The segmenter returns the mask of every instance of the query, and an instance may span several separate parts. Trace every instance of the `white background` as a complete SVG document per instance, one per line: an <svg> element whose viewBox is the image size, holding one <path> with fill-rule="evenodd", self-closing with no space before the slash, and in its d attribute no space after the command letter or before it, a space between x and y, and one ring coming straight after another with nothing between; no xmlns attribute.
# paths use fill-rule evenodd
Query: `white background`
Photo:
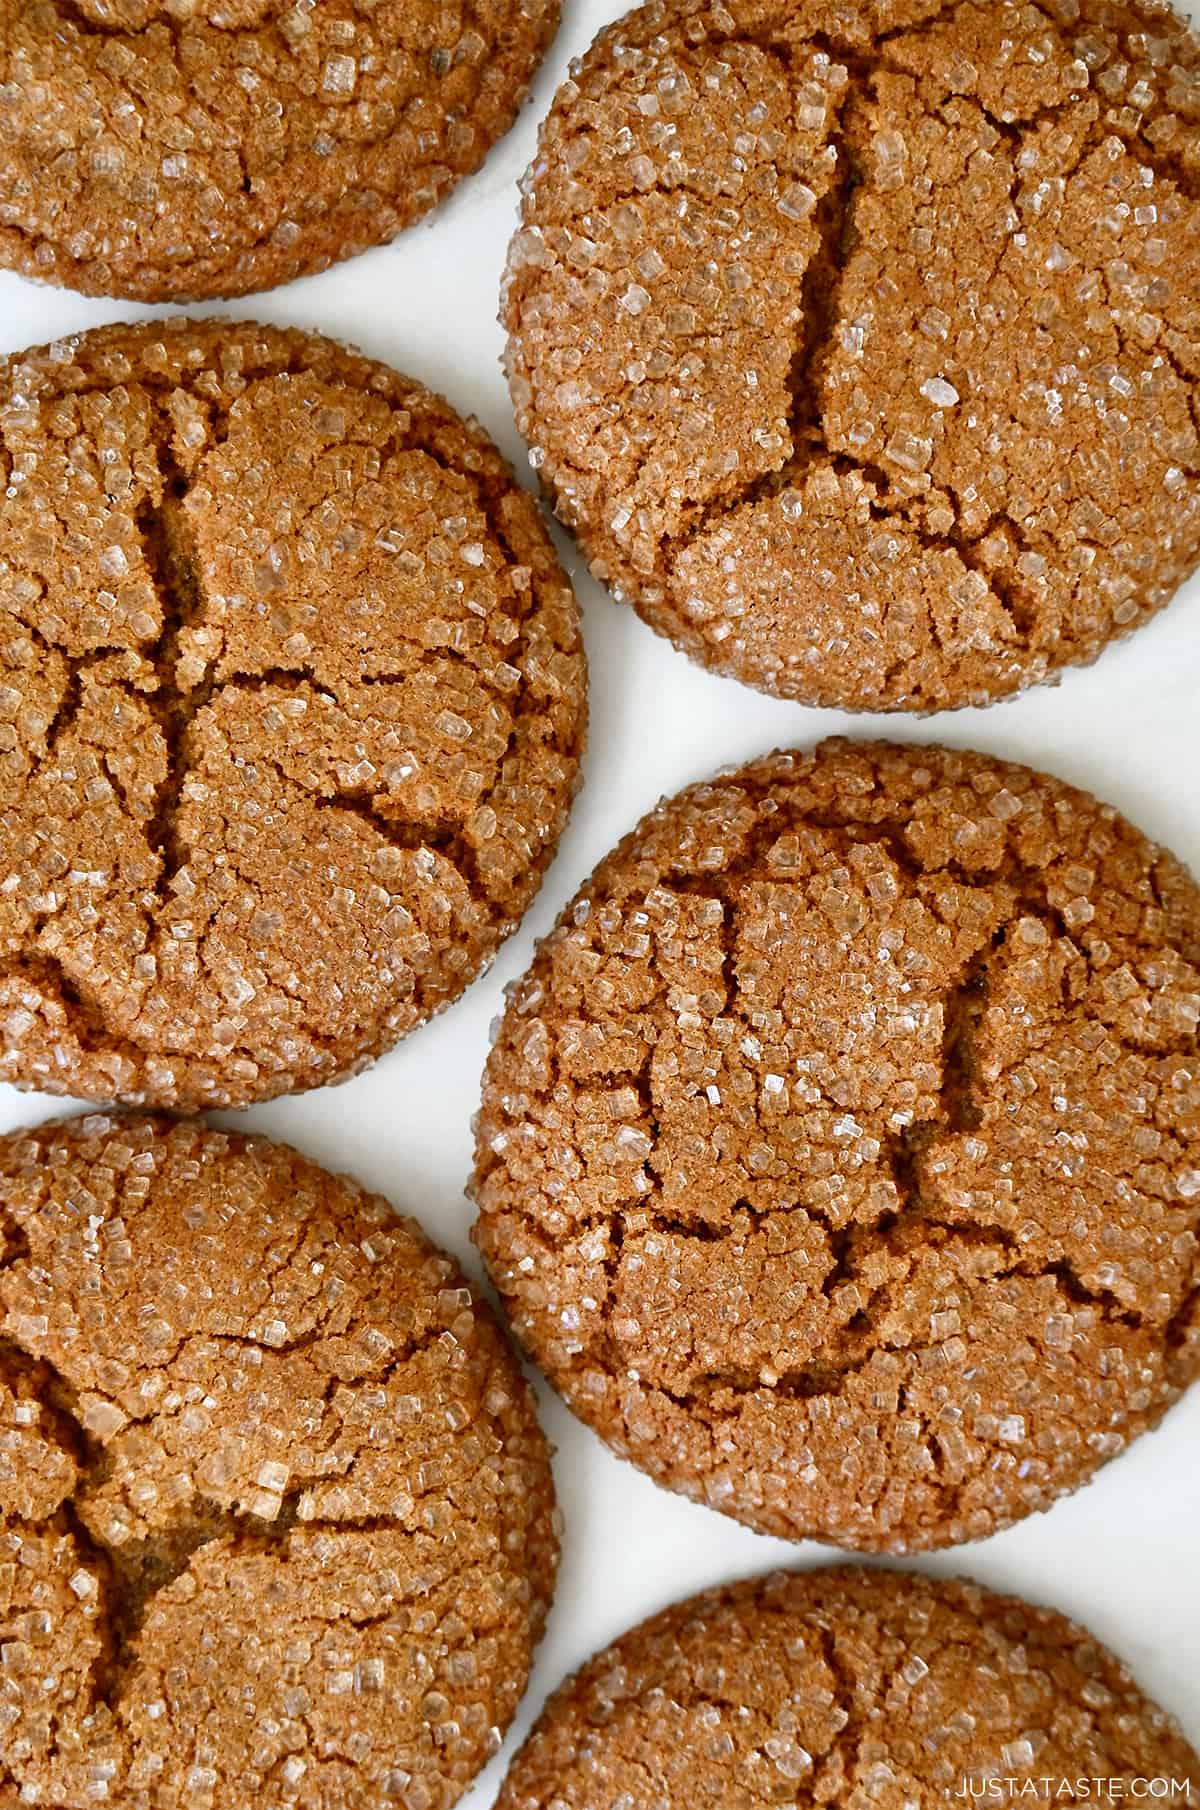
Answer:
<svg viewBox="0 0 1200 1810"><path fill-rule="evenodd" d="M274 1102L222 1120L284 1137L327 1166L348 1170L410 1211L478 1277L464 1187L489 1024L501 1008L503 984L525 968L535 941L605 850L664 792L779 745L806 746L828 732L884 733L908 740L973 746L1043 767L1098 794L1200 871L1200 576L1156 620L1087 669L985 711L967 710L926 719L850 717L771 700L692 665L599 590L561 534L557 537L582 602L591 676L591 727L584 788L538 901L491 971L449 1011L348 1085ZM567 0L566 18L519 125L440 210L395 242L305 281L238 303L191 309L321 329L413 374L479 417L529 483L498 361L503 340L496 318L499 277L516 210L516 186L555 86L621 0ZM1091 1625L1200 1742L1200 1388L1080 1493L1001 1536L915 1562L1049 1602ZM492 1805L505 1761L549 1690L592 1650L665 1603L718 1580L835 1556L821 1547L770 1540L663 1491L615 1458L539 1384L566 1527L559 1591L528 1694L504 1752L463 1801L463 1810ZM0 351L7 352L111 320L168 312L74 296L0 273ZM63 1112L66 1103L0 1088L0 1130Z"/></svg>

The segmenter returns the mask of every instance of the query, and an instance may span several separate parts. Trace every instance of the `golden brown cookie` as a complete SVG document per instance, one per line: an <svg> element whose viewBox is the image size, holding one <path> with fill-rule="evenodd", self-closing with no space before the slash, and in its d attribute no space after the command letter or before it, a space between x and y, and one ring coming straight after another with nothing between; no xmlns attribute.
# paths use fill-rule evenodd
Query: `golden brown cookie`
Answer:
<svg viewBox="0 0 1200 1810"><path fill-rule="evenodd" d="M414 382L317 336L241 323L173 321L100 329L0 364L0 445L8 494L0 523L0 863L0 1078L81 1097L184 1107L237 1104L333 1080L361 1066L460 994L519 920L555 847L578 778L587 677L574 599L535 507L480 429Z"/></svg>
<svg viewBox="0 0 1200 1810"><path fill-rule="evenodd" d="M445 1810L494 1751L522 1693L553 1587L558 1544L548 1457L529 1391L491 1314L411 1219L283 1146L186 1123L95 1115L0 1139L0 1800L82 1810L99 1800L129 1810L367 1810L391 1802L410 1810Z"/></svg>
<svg viewBox="0 0 1200 1810"><path fill-rule="evenodd" d="M827 742L813 754L776 754L663 803L596 869L512 991L486 1073L477 1144L475 1237L520 1337L578 1416L656 1480L772 1534L901 1553L985 1536L1077 1487L1151 1425L1200 1371L1200 893L1180 864L1095 799L1027 768L947 749Z"/></svg>
<svg viewBox="0 0 1200 1810"><path fill-rule="evenodd" d="M496 1810L694 1810L749 1810L749 1806L803 1805L900 1810L966 1801L1068 1801L1079 1791L1058 1791L1060 1780L1110 1782L1113 1795L1150 1795L1148 1781L1179 1781L1180 1790L1152 1793L1180 1801L1200 1790L1200 1760L1165 1712L1146 1698L1121 1663L1083 1628L1057 1613L965 1582L850 1567L763 1576L696 1596L645 1621L598 1654L555 1693L509 1771Z"/></svg>
<svg viewBox="0 0 1200 1810"><path fill-rule="evenodd" d="M509 376L519 424L560 515L576 529L596 575L695 659L772 693L826 706L918 710L985 702L1096 654L1164 604L1200 561L1200 43L1157 0L1056 0L1042 9L1005 0L727 0L671 0L646 6L604 31L560 92L542 131L505 280Z"/></svg>
<svg viewBox="0 0 1200 1810"><path fill-rule="evenodd" d="M0 264L86 292L155 300L182 300L263 290L386 241L433 207L509 127L558 21L558 0L475 0L434 6L411 0L102 0L1 0L0 25Z"/></svg>

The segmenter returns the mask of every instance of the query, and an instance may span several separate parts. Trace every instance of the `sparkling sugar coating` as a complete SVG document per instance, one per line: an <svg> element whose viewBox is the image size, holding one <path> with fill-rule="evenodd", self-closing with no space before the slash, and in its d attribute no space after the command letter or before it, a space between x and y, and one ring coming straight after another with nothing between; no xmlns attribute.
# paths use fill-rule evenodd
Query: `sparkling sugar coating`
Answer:
<svg viewBox="0 0 1200 1810"><path fill-rule="evenodd" d="M364 1064L461 992L520 918L554 849L578 778L587 679L574 600L535 507L482 432L412 381L315 336L250 325L175 322L100 329L0 365L0 450L6 494L0 525L0 1077L87 1098L184 1107L236 1104L330 1081Z"/></svg>
<svg viewBox="0 0 1200 1810"><path fill-rule="evenodd" d="M1200 45L1168 8L1150 1L1048 0L1044 8L1002 0L681 1L644 7L603 32L564 85L543 128L508 263L503 310L511 393L532 460L564 520L576 529L596 575L695 659L770 692L825 706L920 710L984 702L1084 659L1161 607L1200 561Z"/></svg>
<svg viewBox="0 0 1200 1810"><path fill-rule="evenodd" d="M2 0L0 7L0 264L83 291L157 300L240 294L273 286L387 240L438 202L508 128L558 21L558 0L305 0Z"/></svg>
<svg viewBox="0 0 1200 1810"><path fill-rule="evenodd" d="M984 1780L1175 1778L1200 1788L1200 1762L1166 1714L1143 1696L1124 1667L1084 1629L1051 1611L962 1582L891 1572L842 1567L758 1578L691 1598L641 1624L591 1660L553 1696L510 1770L496 1810L757 1810L765 1806L830 1805L842 1810L903 1810L952 1801L970 1778L984 1795Z"/></svg>
<svg viewBox="0 0 1200 1810"><path fill-rule="evenodd" d="M521 1695L553 1586L558 1542L548 1457L528 1389L491 1314L413 1221L283 1146L183 1123L91 1116L0 1140L0 1802L72 1810L110 1802L124 1810L377 1810L447 1810L496 1747Z"/></svg>
<svg viewBox="0 0 1200 1810"><path fill-rule="evenodd" d="M945 749L828 742L813 755L777 754L664 802L600 865L513 988L486 1074L477 1141L475 1237L520 1338L579 1416L656 1480L772 1534L900 1553L982 1537L1071 1491L1154 1422L1200 1370L1200 895L1181 865L1092 798L1028 769Z"/></svg>

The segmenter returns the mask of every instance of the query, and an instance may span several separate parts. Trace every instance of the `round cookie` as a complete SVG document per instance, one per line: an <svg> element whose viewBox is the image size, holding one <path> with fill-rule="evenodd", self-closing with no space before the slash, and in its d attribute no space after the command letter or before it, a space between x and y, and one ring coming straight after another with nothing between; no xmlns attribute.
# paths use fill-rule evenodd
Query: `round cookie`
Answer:
<svg viewBox="0 0 1200 1810"><path fill-rule="evenodd" d="M0 1078L86 1098L187 1108L245 1103L350 1074L460 994L521 917L553 852L577 782L586 711L586 672L575 603L536 508L481 430L414 382L317 336L241 323L173 321L100 329L0 364L0 446L8 495L0 525L0 871L8 875L0 903Z"/></svg>
<svg viewBox="0 0 1200 1810"><path fill-rule="evenodd" d="M577 531L595 574L694 659L769 692L827 707L924 710L989 701L1097 653L1163 605L1200 561L1200 43L1156 0L1064 0L1040 9L1005 0L850 0L834 9L808 0L671 0L646 6L605 30L562 88L543 127L505 277L506 360L519 425L560 516Z"/></svg>
<svg viewBox="0 0 1200 1810"><path fill-rule="evenodd" d="M395 0L106 0L3 0L0 4L0 264L77 290L154 301L237 295L274 286L390 239L434 206L509 128L558 21L558 0L484 0L431 7Z"/></svg>
<svg viewBox="0 0 1200 1810"><path fill-rule="evenodd" d="M779 753L664 802L597 868L513 988L486 1071L475 1169L476 1240L520 1338L580 1418L656 1480L771 1534L902 1553L983 1537L1074 1489L1151 1425L1200 1371L1200 894L1180 864L1091 797L1026 768L947 749L827 742L813 754Z"/></svg>
<svg viewBox="0 0 1200 1810"><path fill-rule="evenodd" d="M1112 1781L1114 1796L1137 1781L1174 1780L1193 1791L1200 1786L1200 1760L1163 1710L1147 1700L1123 1666L1084 1629L1055 1612L968 1583L897 1572L839 1567L761 1577L696 1596L645 1621L597 1655L556 1692L509 1770L496 1810L690 1810L745 1810L749 1806L812 1804L895 1810L990 1795L1051 1801L1060 1780Z"/></svg>
<svg viewBox="0 0 1200 1810"><path fill-rule="evenodd" d="M548 1455L528 1389L496 1323L451 1261L384 1201L279 1145L186 1123L91 1116L0 1139L0 1800L79 1807L102 1799L132 1810L255 1804L265 1810L372 1810L382 1802L435 1810L452 1805L497 1746L521 1696L554 1584L558 1540Z"/></svg>

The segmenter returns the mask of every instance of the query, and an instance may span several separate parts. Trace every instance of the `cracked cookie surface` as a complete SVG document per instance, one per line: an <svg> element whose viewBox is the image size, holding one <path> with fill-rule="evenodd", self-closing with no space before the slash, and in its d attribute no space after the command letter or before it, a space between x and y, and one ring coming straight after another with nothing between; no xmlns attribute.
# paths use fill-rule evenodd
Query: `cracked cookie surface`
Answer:
<svg viewBox="0 0 1200 1810"><path fill-rule="evenodd" d="M308 0L3 0L0 15L0 264L80 290L154 301L237 295L272 287L389 239L435 205L509 127L558 21L558 0L453 0L435 7L409 0Z"/></svg>
<svg viewBox="0 0 1200 1810"><path fill-rule="evenodd" d="M93 1115L0 1140L0 1800L79 1810L102 1801L140 1810L221 1804L349 1810L393 1802L410 1810L447 1810L495 1749L521 1695L552 1591L558 1543L548 1455L528 1389L489 1308L474 1298L453 1261L384 1201L279 1145L186 1123Z"/></svg>
<svg viewBox="0 0 1200 1810"><path fill-rule="evenodd" d="M601 1803L627 1810L753 1810L772 1805L825 1805L902 1810L963 1795L966 1780L1011 1779L1043 1803L1038 1779L1173 1779L1200 1785L1200 1760L1165 1713L1144 1696L1122 1664L1084 1629L1057 1613L968 1583L895 1572L839 1567L761 1577L698 1595L651 1618L596 1655L555 1693L509 1771L496 1810L592 1810Z"/></svg>
<svg viewBox="0 0 1200 1810"><path fill-rule="evenodd" d="M810 755L779 753L664 802L597 868L513 988L486 1071L475 1157L476 1239L519 1337L581 1419L658 1481L769 1533L869 1550L913 1551L984 1536L1074 1489L1152 1424L1200 1371L1200 894L1180 863L1092 798L1030 769L947 749L829 742Z"/></svg>
<svg viewBox="0 0 1200 1810"><path fill-rule="evenodd" d="M519 425L558 512L577 532L596 576L695 659L767 691L830 707L926 710L988 701L1096 654L1159 608L1200 562L1200 45L1170 9L1153 3L851 0L845 5L681 2L646 6L603 32L561 89L540 138L505 279L506 362Z"/></svg>
<svg viewBox="0 0 1200 1810"><path fill-rule="evenodd" d="M0 369L0 454L8 497L0 524L0 1003L3 1079L88 1098L184 1107L237 1104L336 1079L368 1061L463 991L521 917L554 850L577 780L585 717L586 673L574 599L535 507L482 432L414 382L316 336L247 324L171 322L102 329L8 360Z"/></svg>

